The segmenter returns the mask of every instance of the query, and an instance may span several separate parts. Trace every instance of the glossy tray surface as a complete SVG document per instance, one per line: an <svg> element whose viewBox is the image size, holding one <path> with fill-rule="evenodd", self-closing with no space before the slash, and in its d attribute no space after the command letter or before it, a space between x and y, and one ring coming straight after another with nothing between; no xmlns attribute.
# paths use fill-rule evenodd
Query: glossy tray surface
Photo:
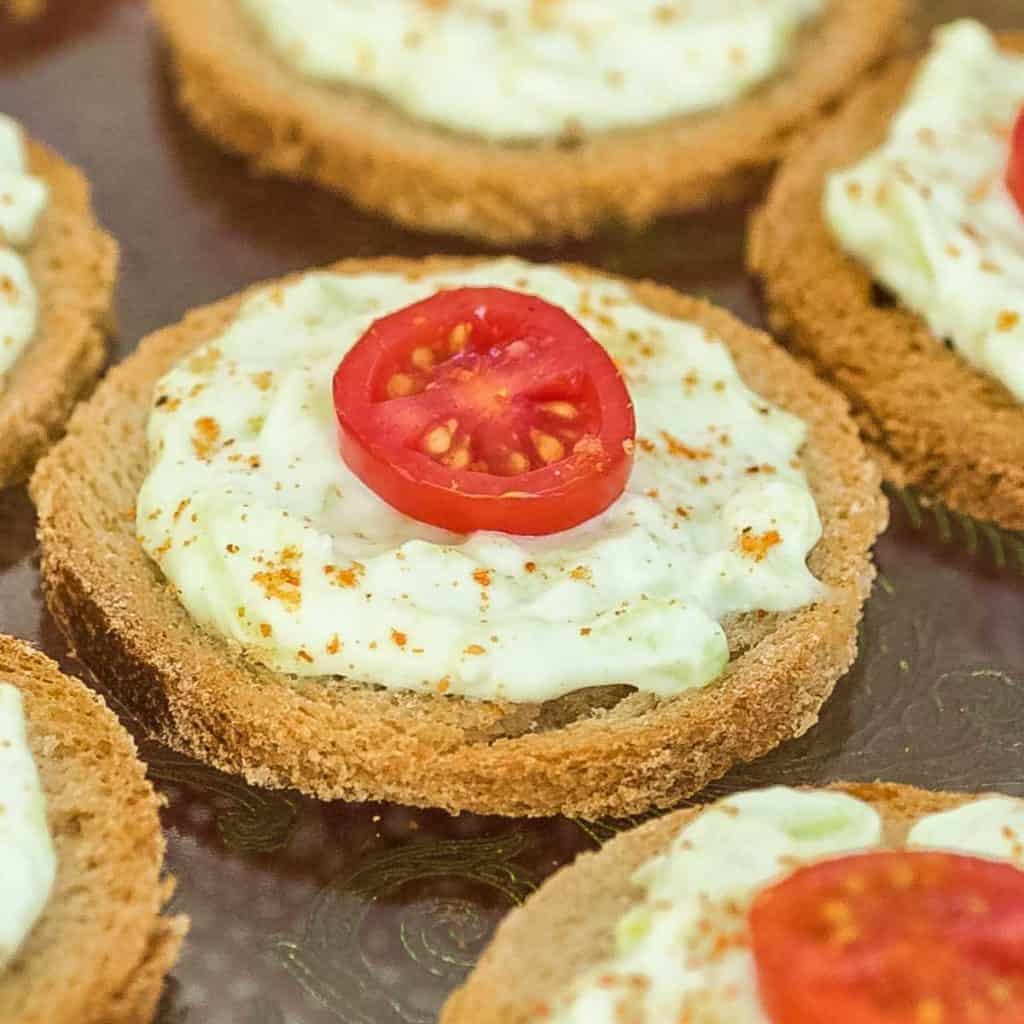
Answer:
<svg viewBox="0 0 1024 1024"><path fill-rule="evenodd" d="M167 797L168 865L180 881L174 907L192 916L192 932L161 1009L160 1024L431 1024L448 991L464 977L501 916L555 869L629 822L515 821L375 805L323 804L289 793L259 791L144 741L142 747L156 785ZM347 256L477 251L467 243L412 235L354 211L339 199L312 188L257 179L192 131L173 104L164 54L143 3L132 0L50 0L51 14L26 27L0 21L0 110L13 114L89 173L102 222L120 239L123 257L114 358L122 359L147 332L254 281ZM712 786L712 796L748 784L887 778L935 787L993 789L1024 795L1024 539L921 504L913 495L892 492L893 522L877 549L880 577L867 609L859 660L811 734ZM742 270L743 208L665 221L642 236L610 235L588 244L524 254L533 258L579 260L706 295L760 326L756 292ZM0 493L0 631L31 639L75 673L83 674L41 604L32 510L23 490ZM1020 0L925 0L922 26L971 13L997 26L1024 28Z"/></svg>

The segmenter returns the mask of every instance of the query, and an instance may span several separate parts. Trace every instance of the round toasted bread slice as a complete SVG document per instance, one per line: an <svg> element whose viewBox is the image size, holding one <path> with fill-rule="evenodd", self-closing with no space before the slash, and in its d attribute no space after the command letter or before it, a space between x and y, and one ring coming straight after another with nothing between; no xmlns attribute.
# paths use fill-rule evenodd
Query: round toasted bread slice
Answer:
<svg viewBox="0 0 1024 1024"><path fill-rule="evenodd" d="M294 787L324 799L385 799L408 804L514 815L623 814L671 804L724 773L734 763L754 758L812 727L825 700L854 657L857 623L874 574L870 549L887 516L877 470L866 455L844 400L771 342L719 309L652 284L632 284L634 299L663 314L697 322L729 347L742 377L755 391L804 418L811 428L803 459L825 530L809 564L829 589L826 599L788 615L746 615L726 624L733 657L725 675L712 686L671 699L659 699L624 686L585 690L542 704L505 703L383 689L334 678L300 679L273 673L196 627L136 538L133 507L148 466L145 432L155 382L187 353L226 329L246 295L195 311L181 323L144 339L135 355L113 371L72 421L67 438L39 465L30 487L39 512L44 586L49 608L72 644L165 743L263 786ZM333 268L337 273L451 271L473 262L439 258L425 261L348 261Z"/></svg>
<svg viewBox="0 0 1024 1024"><path fill-rule="evenodd" d="M641 895L632 878L639 867L666 849L682 828L704 809L697 807L678 811L615 837L598 852L584 853L550 879L520 907L510 912L466 983L452 994L441 1013L440 1024L525 1024L538 1019L537 1007L549 1004L581 974L615 954L615 926ZM969 795L930 792L903 785L879 784L838 784L832 787L870 804L883 818L886 842L897 846L917 819L929 814L950 810L973 798Z"/></svg>
<svg viewBox="0 0 1024 1024"><path fill-rule="evenodd" d="M158 813L159 804L131 738L102 700L77 680L63 675L55 664L24 643L0 635L0 681L14 685L22 694L30 743L47 802L47 818L58 859L57 878L45 909L16 958L0 974L0 1019L7 1024L145 1024L153 1018L165 976L175 962L187 925L185 918L161 915L173 889L173 880L161 877L164 848Z"/></svg>
<svg viewBox="0 0 1024 1024"><path fill-rule="evenodd" d="M198 127L221 144L248 157L255 169L314 181L345 194L357 205L418 229L466 235L497 245L590 236L606 221L641 227L658 215L732 198L753 191L799 129L844 94L863 73L893 52L902 41L911 0L831 0L821 19L805 31L786 69L739 102L721 109L585 138L573 144L501 144L439 129L412 119L369 93L318 83L287 68L261 39L236 0L153 0L152 8L170 46L181 104Z"/></svg>
<svg viewBox="0 0 1024 1024"><path fill-rule="evenodd" d="M783 165L763 207L754 216L747 255L751 269L762 277L771 323L800 354L809 358L822 375L846 391L864 434L893 483L914 485L959 511L1013 529L1024 529L1024 409L1001 382L975 369L938 340L922 317L889 301L874 287L870 271L843 251L825 221L821 204L826 176L854 164L884 141L893 115L900 107L918 64L902 61L876 80L863 86L838 115L808 138ZM999 37L1006 48L1024 52L1024 33Z"/></svg>
<svg viewBox="0 0 1024 1024"><path fill-rule="evenodd" d="M109 320L118 259L117 245L97 224L91 207L89 186L84 176L45 145L30 140L27 145L30 172L45 181L49 189L49 202L40 219L32 244L22 252L39 296L40 314L34 338L8 373L0 377L0 489L26 479L41 454L61 435L74 405L92 390L105 360L105 338Z"/></svg>

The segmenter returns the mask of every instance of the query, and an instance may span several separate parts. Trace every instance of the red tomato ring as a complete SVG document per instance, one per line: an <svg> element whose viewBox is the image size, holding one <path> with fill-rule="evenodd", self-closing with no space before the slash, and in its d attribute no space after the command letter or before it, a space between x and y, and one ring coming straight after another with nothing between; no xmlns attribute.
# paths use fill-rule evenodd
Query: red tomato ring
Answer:
<svg viewBox="0 0 1024 1024"><path fill-rule="evenodd" d="M341 455L354 474L387 503L414 519L461 534L482 529L529 535L550 534L576 526L607 509L623 492L632 466L635 420L631 399L617 367L602 346L568 313L536 297L495 287L447 290L377 320L340 362L333 381Z"/></svg>
<svg viewBox="0 0 1024 1024"><path fill-rule="evenodd" d="M1021 1024L1024 1020L1024 872L1009 864L946 853L884 851L845 857L807 866L757 895L749 919L762 1004L772 1024L941 1024Z"/></svg>
<svg viewBox="0 0 1024 1024"><path fill-rule="evenodd" d="M1010 159L1008 164L1006 180L1008 188L1022 215L1024 215L1024 108L1022 108L1017 118L1012 134Z"/></svg>

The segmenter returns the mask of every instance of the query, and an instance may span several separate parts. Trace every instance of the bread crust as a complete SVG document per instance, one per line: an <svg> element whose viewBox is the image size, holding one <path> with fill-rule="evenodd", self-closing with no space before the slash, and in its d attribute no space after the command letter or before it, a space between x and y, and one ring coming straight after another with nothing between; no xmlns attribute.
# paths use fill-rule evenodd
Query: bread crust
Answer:
<svg viewBox="0 0 1024 1024"><path fill-rule="evenodd" d="M164 845L158 814L160 802L147 779L132 739L102 700L77 680L62 675L57 665L21 641L0 636L0 681L14 683L24 700L29 738L47 800L47 816L58 855L58 873L50 901L16 959L0 975L0 1019L9 1024L147 1024L153 1018L165 976L175 962L187 925L186 918L161 915L174 887L172 878L161 879Z"/></svg>
<svg viewBox="0 0 1024 1024"><path fill-rule="evenodd" d="M639 894L631 879L638 867L665 849L683 826L706 808L694 807L672 813L615 837L599 851L585 853L552 877L522 905L505 918L467 982L450 996L441 1014L439 1024L526 1024L537 1019L534 1009L551 1001L581 973L614 953L614 925L635 904ZM838 783L827 788L840 791L870 803L883 817L887 843L900 843L914 822L925 815L952 809L973 798L966 794L938 793L890 783Z"/></svg>
<svg viewBox="0 0 1024 1024"><path fill-rule="evenodd" d="M901 307L878 304L869 270L843 252L823 217L822 198L826 174L852 165L884 141L892 115L900 106L918 64L905 60L861 88L835 118L811 135L783 165L765 203L753 219L748 251L749 268L761 276L772 325L827 378L848 393L866 440L876 449L887 477L900 486L912 484L957 510L1014 530L1024 529L1024 408L999 381L975 369L938 340L921 317ZM1004 47L1024 52L1024 32L1000 37Z"/></svg>
<svg viewBox="0 0 1024 1024"><path fill-rule="evenodd" d="M825 532L809 563L830 590L823 602L784 616L745 616L726 625L734 658L724 679L710 687L665 701L617 686L578 693L537 706L384 690L334 679L298 680L262 668L195 626L135 538L133 504L148 465L143 435L155 381L186 353L223 330L234 316L245 294L196 311L179 324L151 335L74 416L67 437L39 466L30 487L39 512L44 590L50 610L69 641L167 745L263 786L294 787L323 799L385 799L408 804L513 815L626 814L675 803L741 761L750 760L811 727L837 680L853 662L857 625L874 573L869 551L887 516L877 470L866 456L843 398L789 358L768 337L744 326L725 312L653 284L632 283L633 297L660 313L698 321L728 344L743 378L757 391L802 416L811 426L804 462L821 512ZM474 261L437 258L424 261L347 261L332 268L345 274L372 271L423 273L469 267Z"/></svg>
<svg viewBox="0 0 1024 1024"><path fill-rule="evenodd" d="M289 70L260 39L235 0L152 0L152 8L170 46L181 104L196 126L227 148L247 156L255 170L315 181L348 196L356 205L417 229L460 234L499 245L587 237L607 222L618 221L639 229L657 215L735 198L756 190L795 132L841 96L866 71L886 58L900 46L914 0L832 0L820 24L807 32L789 69L734 105L711 113L670 119L651 126L596 135L570 148L559 144L508 145L446 131L409 118L390 105L363 92L314 82Z"/></svg>
<svg viewBox="0 0 1024 1024"><path fill-rule="evenodd" d="M40 220L34 240L24 255L41 304L36 335L6 376L0 374L0 489L24 480L45 450L59 437L74 406L92 390L105 360L105 338L118 262L117 244L96 223L91 206L89 185L82 174L43 144L29 140L27 147L31 172L44 180L50 189L49 203Z"/></svg>

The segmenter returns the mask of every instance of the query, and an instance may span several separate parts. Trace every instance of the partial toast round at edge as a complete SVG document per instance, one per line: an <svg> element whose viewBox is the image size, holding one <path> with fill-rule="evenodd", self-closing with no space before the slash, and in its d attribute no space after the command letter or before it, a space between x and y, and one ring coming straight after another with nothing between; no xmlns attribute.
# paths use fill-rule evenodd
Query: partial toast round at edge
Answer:
<svg viewBox="0 0 1024 1024"><path fill-rule="evenodd" d="M296 788L324 799L372 799L508 815L623 814L675 803L741 761L752 759L812 727L837 680L853 661L858 620L875 572L869 551L888 514L876 469L866 455L844 400L762 335L707 304L651 284L633 284L634 298L660 312L700 322L729 345L744 379L760 393L806 418L812 431L804 459L824 522L824 535L809 564L831 589L824 601L786 616L750 615L727 624L734 657L725 678L710 687L665 701L618 686L584 691L544 704L520 705L394 691L333 679L297 680L262 668L195 626L135 537L133 503L149 463L143 440L154 384L184 354L224 330L245 295L193 312L180 324L151 335L74 416L67 437L39 466L30 487L39 512L44 588L48 605L70 642L166 744L259 785ZM348 261L334 267L339 272L387 271L421 273L470 266L474 261L437 258L429 261Z"/></svg>
<svg viewBox="0 0 1024 1024"><path fill-rule="evenodd" d="M898 485L913 484L959 511L1014 529L1024 529L1024 408L999 381L975 369L933 336L924 319L902 307L878 302L869 270L844 254L821 213L823 188L827 173L852 165L884 141L892 116L902 102L917 64L906 60L860 90L838 114L806 140L783 165L765 203L754 217L747 254L751 269L762 277L771 322L797 352L809 358L823 376L847 392L865 437L878 452L887 475ZM1000 37L1005 47L1024 51L1024 32Z"/></svg>
<svg viewBox="0 0 1024 1024"><path fill-rule="evenodd" d="M793 135L902 44L912 0L831 0L821 23L807 31L788 70L728 108L631 129L595 135L570 148L559 144L508 145L451 132L408 118L392 105L363 91L318 83L287 68L261 40L235 0L152 0L153 10L170 46L181 104L198 127L226 147L247 156L255 169L314 181L345 194L359 206L415 228L470 236L496 245L589 236L606 222L619 221L638 228L658 215L745 195L758 187Z"/></svg>
<svg viewBox="0 0 1024 1024"><path fill-rule="evenodd" d="M5 377L0 377L0 489L26 479L38 458L61 435L74 405L92 390L106 357L105 343L118 261L117 244L97 225L91 206L89 185L82 174L43 144L28 141L30 171L45 181L49 188L49 205L41 217L34 240L24 255L40 300L40 317L35 337Z"/></svg>
<svg viewBox="0 0 1024 1024"><path fill-rule="evenodd" d="M680 829L705 808L697 807L678 811L615 837L599 851L583 854L551 878L521 906L506 916L468 981L451 995L442 1011L439 1024L528 1024L538 1018L532 1013L538 1006L548 1004L583 972L614 953L615 925L637 900L639 891L631 880L635 870L667 847ZM931 792L897 784L837 784L832 787L870 803L883 816L888 842L900 842L915 820L925 815L951 809L971 799L969 795Z"/></svg>
<svg viewBox="0 0 1024 1024"><path fill-rule="evenodd" d="M47 907L15 960L0 975L0 1019L7 1024L147 1024L153 1018L165 976L175 962L187 925L185 918L161 916L174 886L170 878L161 879L164 848L158 813L159 805L131 738L102 700L77 680L62 675L55 664L24 643L0 635L0 682L10 682L23 694L30 742L47 800L47 817L58 855L58 875Z"/></svg>

